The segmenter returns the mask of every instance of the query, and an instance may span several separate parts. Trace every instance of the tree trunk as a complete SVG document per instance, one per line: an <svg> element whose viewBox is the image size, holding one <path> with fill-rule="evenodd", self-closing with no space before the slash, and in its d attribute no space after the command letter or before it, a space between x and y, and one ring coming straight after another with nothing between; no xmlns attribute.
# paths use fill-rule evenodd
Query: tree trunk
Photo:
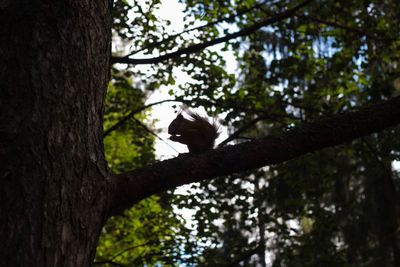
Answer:
<svg viewBox="0 0 400 267"><path fill-rule="evenodd" d="M0 185L0 266L90 266L93 259L100 230L106 217L109 204L109 176L102 149L102 119L104 95L109 77L109 68L111 28L110 3L105 0L90 1L78 0L63 1L39 0L30 1L8 0L0 2Z"/></svg>

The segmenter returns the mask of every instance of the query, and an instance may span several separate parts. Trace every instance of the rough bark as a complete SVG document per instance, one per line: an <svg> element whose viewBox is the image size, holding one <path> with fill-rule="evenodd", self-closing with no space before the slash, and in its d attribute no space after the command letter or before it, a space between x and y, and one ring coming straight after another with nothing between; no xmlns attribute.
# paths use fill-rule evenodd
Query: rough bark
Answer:
<svg viewBox="0 0 400 267"><path fill-rule="evenodd" d="M361 110L340 115L313 123L306 124L286 132L279 137L268 136L262 139L233 146L229 146L198 155L184 154L176 158L159 162L150 166L117 176L112 180L115 184L115 198L112 205L114 212L118 212L121 208L125 208L150 195L185 184L213 178L264 166L283 162L316 150L345 143L357 138L400 124L400 96L382 103L367 107Z"/></svg>
<svg viewBox="0 0 400 267"><path fill-rule="evenodd" d="M30 1L15 0L0 2L0 185L0 266L90 266L94 254L99 233L105 219L108 206L108 174L102 148L102 114L104 94L109 77L110 37L110 8L108 0L90 1L79 0L61 1Z"/></svg>

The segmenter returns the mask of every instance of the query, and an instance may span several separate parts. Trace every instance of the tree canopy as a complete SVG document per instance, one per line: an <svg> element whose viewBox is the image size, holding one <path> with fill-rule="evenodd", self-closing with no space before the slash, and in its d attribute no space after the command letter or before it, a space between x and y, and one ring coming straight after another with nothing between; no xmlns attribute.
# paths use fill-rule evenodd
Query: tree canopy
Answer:
<svg viewBox="0 0 400 267"><path fill-rule="evenodd" d="M96 262L105 266L119 265L250 266L398 266L400 262L400 242L399 171L397 165L400 153L399 127L381 130L399 123L398 99L394 98L400 91L399 61L400 41L399 5L394 1L179 1L183 11L183 20L179 30L170 27L171 22L157 15L158 9L169 1L121 1L113 3L113 38L120 48L113 51L112 61L115 65L109 90L105 132L106 152L110 166L117 172L138 169L128 175L124 172L120 176L126 190L118 207L128 208L131 204L151 195L186 183L198 181L184 194L170 192L148 198L109 222L99 246ZM203 107L211 116L217 116L230 137L219 145L220 149L196 156L184 155L143 168L137 168L155 162L151 149L158 129L143 121L152 109L143 103L149 94L158 90L169 93L165 101L175 101L193 108ZM189 222L174 219L179 210L190 210L193 215ZM226 55L233 55L236 71L228 72ZM179 84L178 73L184 73L187 79ZM149 175L151 167L164 173ZM142 180L139 186L129 179Z"/></svg>

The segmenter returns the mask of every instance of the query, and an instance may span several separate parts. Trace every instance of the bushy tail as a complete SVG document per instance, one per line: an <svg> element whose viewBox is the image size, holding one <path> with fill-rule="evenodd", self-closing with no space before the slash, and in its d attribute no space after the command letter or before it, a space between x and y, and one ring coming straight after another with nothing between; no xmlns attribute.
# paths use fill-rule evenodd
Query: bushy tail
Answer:
<svg viewBox="0 0 400 267"><path fill-rule="evenodd" d="M219 137L220 133L220 128L221 126L216 118L213 118L212 122L209 121L208 118L204 117L200 115L196 112L192 111L188 109L184 109L185 113L189 116L192 121L202 122L207 124L211 126L213 130L213 136L210 137L213 139L213 144L214 146L214 141Z"/></svg>

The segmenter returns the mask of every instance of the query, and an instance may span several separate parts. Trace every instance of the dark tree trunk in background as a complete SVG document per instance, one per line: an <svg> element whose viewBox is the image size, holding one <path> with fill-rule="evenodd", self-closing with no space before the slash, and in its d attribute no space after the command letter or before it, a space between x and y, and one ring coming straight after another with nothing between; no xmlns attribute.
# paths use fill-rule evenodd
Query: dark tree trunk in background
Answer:
<svg viewBox="0 0 400 267"><path fill-rule="evenodd" d="M38 1L7 0L0 2L0 241L0 266L89 266L94 256L97 239L109 205L108 174L102 148L102 117L103 99L109 76L110 41L111 35L110 31L111 23L109 2L105 0L88 1L82 0L56 1Z"/></svg>

